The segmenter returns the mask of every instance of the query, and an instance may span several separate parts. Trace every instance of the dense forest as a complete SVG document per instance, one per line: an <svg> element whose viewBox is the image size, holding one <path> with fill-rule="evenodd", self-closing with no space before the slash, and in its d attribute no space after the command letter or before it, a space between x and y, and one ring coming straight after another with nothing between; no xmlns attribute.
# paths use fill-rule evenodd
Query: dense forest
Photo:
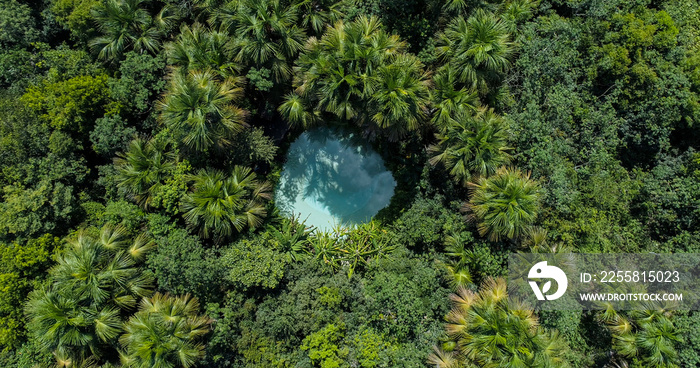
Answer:
<svg viewBox="0 0 700 368"><path fill-rule="evenodd" d="M320 367L324 368L435 367L700 367L700 313L693 311L515 311L506 299L507 255L513 252L700 252L700 3L689 0L0 0L0 367ZM367 223L319 232L298 216L277 210L273 196L291 142L304 131L321 126L338 127L356 133L383 157L397 184L391 203Z"/></svg>

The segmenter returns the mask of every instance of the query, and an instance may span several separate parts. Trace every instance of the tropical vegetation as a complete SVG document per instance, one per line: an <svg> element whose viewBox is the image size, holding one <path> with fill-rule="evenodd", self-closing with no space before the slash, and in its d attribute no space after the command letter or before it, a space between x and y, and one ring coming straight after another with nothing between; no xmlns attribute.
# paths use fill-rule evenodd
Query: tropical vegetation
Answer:
<svg viewBox="0 0 700 368"><path fill-rule="evenodd" d="M283 368L478 367L700 367L700 312L648 306L647 310L545 311L509 300L505 285L510 253L699 253L700 249L700 3L696 0L405 0L0 0L0 367L126 368L131 367ZM390 204L369 221L324 231L308 224L304 214L285 213L272 198L291 142L303 132L322 126L332 127L370 146L381 155L397 184Z"/></svg>

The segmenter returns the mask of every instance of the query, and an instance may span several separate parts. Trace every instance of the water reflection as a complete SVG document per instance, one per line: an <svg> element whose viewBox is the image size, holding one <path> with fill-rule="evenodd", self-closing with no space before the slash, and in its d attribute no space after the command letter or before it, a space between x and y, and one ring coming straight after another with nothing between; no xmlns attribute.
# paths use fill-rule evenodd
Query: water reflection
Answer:
<svg viewBox="0 0 700 368"><path fill-rule="evenodd" d="M333 131L327 128L321 128L303 133L290 147L287 159L275 196L277 206L287 214L300 214L302 219L307 218L306 223L322 229L329 229L335 223L349 224L365 222L388 204L393 194L396 183L390 172L386 170L381 157L369 147L351 135Z"/></svg>

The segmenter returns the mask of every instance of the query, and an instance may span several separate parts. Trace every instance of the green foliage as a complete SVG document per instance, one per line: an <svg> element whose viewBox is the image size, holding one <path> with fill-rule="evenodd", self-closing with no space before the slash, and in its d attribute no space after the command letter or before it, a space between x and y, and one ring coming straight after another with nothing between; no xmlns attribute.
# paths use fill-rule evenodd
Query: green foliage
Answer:
<svg viewBox="0 0 700 368"><path fill-rule="evenodd" d="M683 366L697 366L700 362L700 356L698 353L700 350L700 315L693 311L681 311L673 320L679 340L677 347L679 361L682 362Z"/></svg>
<svg viewBox="0 0 700 368"><path fill-rule="evenodd" d="M263 162L269 165L275 159L278 149L272 139L265 134L263 129L256 127L245 130L238 134L232 141L228 153L229 159L234 165L253 166L254 164Z"/></svg>
<svg viewBox="0 0 700 368"><path fill-rule="evenodd" d="M635 175L642 184L637 195L640 200L635 202L634 206L640 213L640 217L644 222L644 226L648 229L648 233L655 239L664 240L671 236L696 229L700 223L700 212L697 208L700 198L700 176L693 174L693 168L698 166L692 160L692 156L688 154L677 157L664 157L660 159L656 167L648 172L638 170Z"/></svg>
<svg viewBox="0 0 700 368"><path fill-rule="evenodd" d="M57 223L69 220L77 208L72 187L59 182L52 182L48 180L44 180L31 187L19 184L3 187L3 201L0 205L0 235L4 237L13 236L33 236L43 233L55 231Z"/></svg>
<svg viewBox="0 0 700 368"><path fill-rule="evenodd" d="M52 256L60 240L47 234L39 238L31 239L24 243L15 242L10 244L0 244L0 345L6 347L17 347L25 337L26 333L23 311L23 305L30 291L38 285L45 275L45 270L53 263Z"/></svg>
<svg viewBox="0 0 700 368"><path fill-rule="evenodd" d="M445 253L449 258L443 263L447 271L448 280L453 290L457 290L461 287L468 288L474 283L478 284L489 277L493 277L506 276L507 272L506 268L509 252L499 243L493 244L489 244L485 242L477 242L471 232L463 232L459 233L453 233L445 237Z"/></svg>
<svg viewBox="0 0 700 368"><path fill-rule="evenodd" d="M221 260L228 270L228 280L239 288L243 289L257 287L272 289L276 288L283 277L288 264L292 262L290 255L279 251L272 242L261 239L255 238L251 240L242 240L233 244L225 251Z"/></svg>
<svg viewBox="0 0 700 368"><path fill-rule="evenodd" d="M54 154L49 154L42 158L25 158L25 162L15 167L6 167L10 169L13 183L3 188L3 200L0 204L0 232L1 236L19 237L24 236L31 237L54 231L62 225L70 224L77 219L76 213L79 208L79 200L76 186L80 185L85 179L87 169L83 160L61 158Z"/></svg>
<svg viewBox="0 0 700 368"><path fill-rule="evenodd" d="M181 205L181 200L185 195L188 189L188 183L191 178L192 167L186 159L177 163L171 175L165 179L162 185L157 188L153 195L151 204L153 208L161 209L166 213L172 215L178 215Z"/></svg>
<svg viewBox="0 0 700 368"><path fill-rule="evenodd" d="M603 340L599 332L605 332L602 326L596 325L594 328L600 329L594 333L584 331L588 322L584 319L584 315L589 316L595 312L587 311L583 312L575 310L562 310L560 311L538 311L540 324L546 329L558 331L560 336L566 340L572 349L566 352L566 358L570 362L572 367L589 367L593 364L590 354L591 348L583 336L594 336L597 341Z"/></svg>
<svg viewBox="0 0 700 368"><path fill-rule="evenodd" d="M356 358L361 367L366 368L371 368L389 366L394 355L398 350L398 346L383 335L379 334L370 328L365 328L358 331L353 340L352 344L355 349Z"/></svg>
<svg viewBox="0 0 700 368"><path fill-rule="evenodd" d="M108 201L98 223L106 225L109 224L117 224L127 230L129 234L134 234L140 231L144 216L144 212L137 206L126 201L120 200L122 201Z"/></svg>
<svg viewBox="0 0 700 368"><path fill-rule="evenodd" d="M23 80L34 73L36 68L35 64L30 61L34 55L30 52L26 50L12 50L8 49L0 52L0 86L5 87L12 87L13 83L16 86L15 89L19 89L19 85L27 83Z"/></svg>
<svg viewBox="0 0 700 368"><path fill-rule="evenodd" d="M63 230L63 226L70 225L79 219L79 199L86 199L82 193L89 170L85 158L79 156L82 150L81 139L75 139L67 132L52 129L49 125L38 120L33 111L28 111L20 101L14 100L0 99L1 119L0 132L3 137L0 141L0 183L2 190L0 206L3 210L0 216L0 236L6 239L18 237L32 237ZM43 80L53 79L49 77Z"/></svg>
<svg viewBox="0 0 700 368"><path fill-rule="evenodd" d="M255 86L257 90L265 92L269 91L275 85L270 79L270 70L263 68L259 70L253 67L252 67L246 76L248 79L251 85Z"/></svg>
<svg viewBox="0 0 700 368"><path fill-rule="evenodd" d="M107 83L108 79L107 75L90 76L86 75L72 78L67 80L53 83L45 82L41 86L31 88L22 96L22 100L28 108L36 112L40 119L50 125L52 128L85 134L89 131L96 117L101 115L109 98Z"/></svg>
<svg viewBox="0 0 700 368"><path fill-rule="evenodd" d="M51 10L56 16L56 20L63 26L71 31L71 36L75 39L80 41L85 44L89 37L95 33L91 11L101 2L97 0L56 0L52 2Z"/></svg>
<svg viewBox="0 0 700 368"><path fill-rule="evenodd" d="M0 365L8 367L25 368L33 368L37 366L50 366L55 363L55 358L50 353L43 350L35 342L30 340L14 350L7 349L0 351Z"/></svg>
<svg viewBox="0 0 700 368"><path fill-rule="evenodd" d="M168 222L168 218L160 215L149 215L148 222L148 229L153 235L156 246L155 250L149 254L146 263L157 279L159 290L175 295L192 294L200 300L209 302L219 300L223 289L225 271L224 264L212 250L208 250L196 236L190 235L187 231Z"/></svg>
<svg viewBox="0 0 700 368"><path fill-rule="evenodd" d="M393 231L396 235L395 242L415 251L421 250L440 249L444 241L446 236L453 232L462 232L466 227L465 222L455 206L445 206L440 197L430 199L419 197L392 225Z"/></svg>
<svg viewBox="0 0 700 368"><path fill-rule="evenodd" d="M104 73L85 51L71 49L64 44L53 49L46 43L35 42L23 49L8 49L0 52L0 74L3 84L11 87L7 92L23 94L26 87L39 85L45 78L49 84L79 76L88 75L95 77Z"/></svg>
<svg viewBox="0 0 700 368"><path fill-rule="evenodd" d="M113 157L117 151L123 151L136 133L135 128L126 126L126 122L119 116L106 116L96 120L94 129L90 133L90 137L92 144L92 149L98 154L109 157Z"/></svg>
<svg viewBox="0 0 700 368"><path fill-rule="evenodd" d="M436 338L438 325L434 323L442 320L440 316L446 312L446 306L445 299L449 290L441 286L440 279L440 272L420 258L414 258L404 249L400 249L395 256L377 260L368 270L369 277L363 280L365 303L364 310L367 322L379 332L396 339L400 342L409 342L423 347L420 353L424 362L429 349L430 338L421 338L423 334Z"/></svg>
<svg viewBox="0 0 700 368"><path fill-rule="evenodd" d="M204 346L198 341L211 330L209 326L213 321L207 317L198 315L199 309L198 299L188 296L174 297L157 293L152 297L142 299L138 312L128 320L124 326L125 333L119 338L120 344L126 349L120 355L123 366L136 368L155 367L182 367L186 368L196 366L197 361L204 356Z"/></svg>
<svg viewBox="0 0 700 368"><path fill-rule="evenodd" d="M7 48L14 46L25 46L39 40L39 32L36 28L36 23L35 19L32 15L30 6L20 3L15 0L2 0L0 3L0 47Z"/></svg>
<svg viewBox="0 0 700 368"><path fill-rule="evenodd" d="M154 100L159 94L165 90L166 82L163 78L165 70L165 59L162 55L152 56L148 54L139 54L135 52L128 52L119 67L119 78L110 79L109 84L111 98L118 104L121 112L139 118L151 111L154 104Z"/></svg>
<svg viewBox="0 0 700 368"><path fill-rule="evenodd" d="M306 337L302 342L301 349L308 352L309 357L315 366L322 368L334 368L347 367L345 361L348 354L347 348L342 349L336 344L344 338L344 332L345 328L344 324L340 323L336 326L335 324L329 324L322 329Z"/></svg>
<svg viewBox="0 0 700 368"><path fill-rule="evenodd" d="M392 367L410 367L424 364L430 347L441 332L442 317L447 311L446 299L449 291L440 285L440 272L423 258L416 257L406 250L397 250L388 257L369 262L367 272L357 274L351 279L341 272L329 276L311 259L291 264L276 292L265 297L252 312L251 316L244 318L236 326L244 326L240 341L248 350L251 339L267 342L258 346L257 354L265 354L271 362L275 357L279 365L282 358L290 367L295 364L312 365L310 353L329 356L329 364L337 363L343 366ZM325 328L330 324L338 328L340 322L345 324L344 331L332 337ZM305 340L311 349L299 350ZM245 366L256 366L246 358ZM334 355L334 346L343 354ZM324 337L331 339L326 346L323 342ZM316 363L319 367L323 360L319 358ZM347 359L338 358L346 352Z"/></svg>

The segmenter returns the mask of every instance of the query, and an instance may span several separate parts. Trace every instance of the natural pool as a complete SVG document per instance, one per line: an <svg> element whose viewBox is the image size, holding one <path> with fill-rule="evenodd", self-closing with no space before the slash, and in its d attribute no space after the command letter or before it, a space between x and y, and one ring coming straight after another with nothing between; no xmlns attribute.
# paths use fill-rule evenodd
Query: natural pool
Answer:
<svg viewBox="0 0 700 368"><path fill-rule="evenodd" d="M276 205L287 215L296 215L308 225L312 225L321 230L331 230L335 224L350 225L369 221L378 211L388 205L393 194L396 183L390 171L385 168L382 157L370 147L359 140L354 135L325 128L317 128L303 133L291 144L275 195Z"/></svg>

